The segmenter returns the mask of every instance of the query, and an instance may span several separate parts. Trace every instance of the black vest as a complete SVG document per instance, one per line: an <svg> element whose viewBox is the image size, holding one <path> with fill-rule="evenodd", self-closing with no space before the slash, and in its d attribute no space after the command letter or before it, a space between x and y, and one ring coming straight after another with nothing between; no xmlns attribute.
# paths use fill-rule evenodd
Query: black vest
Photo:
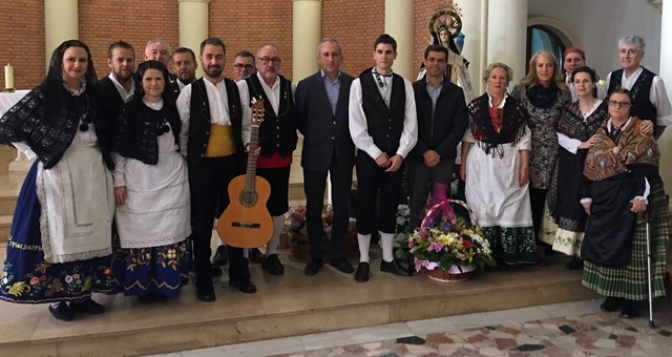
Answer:
<svg viewBox="0 0 672 357"><path fill-rule="evenodd" d="M262 97L264 101L265 108L264 119L259 129L259 144L261 148L261 156L270 157L277 151L281 157L287 157L295 150L298 138L296 131L295 113L296 109L294 101L291 82L280 76L280 94L278 114L277 117L270 102L257 75L252 75L245 79L248 86L250 99Z"/></svg>
<svg viewBox="0 0 672 357"><path fill-rule="evenodd" d="M643 71L639 76L637 80L630 90L634 100L632 107L631 115L643 120L650 120L653 124L655 134L657 123L657 108L650 102L650 94L653 81L655 74L652 72L642 67ZM607 93L607 99L617 87L621 86L621 82L623 73L623 69L619 69L611 73L610 81Z"/></svg>
<svg viewBox="0 0 672 357"><path fill-rule="evenodd" d="M125 157L136 159L148 165L156 165L158 162L159 151L158 150L158 135L173 135L175 139L175 143L179 146L179 135L181 128L181 122L176 108L174 104L169 102L164 102L162 109L157 111L150 108L144 103L142 97L136 97L123 108L119 116L116 127L115 138L115 151ZM164 126L164 121L170 123L170 129L169 133L163 132Z"/></svg>
<svg viewBox="0 0 672 357"><path fill-rule="evenodd" d="M389 109L385 103L383 98L378 89L379 84L377 83L369 69L363 72L359 77L362 89L362 104L367 123L367 129L374 141L374 143L381 151L386 152L389 156L396 154L403 129L405 112L405 104L406 98L404 78L393 73L392 90Z"/></svg>
<svg viewBox="0 0 672 357"><path fill-rule="evenodd" d="M197 165L205 156L210 133L211 121L210 108L204 80L202 77L191 84L192 89L190 105L190 113L189 130L187 144L187 162L191 165ZM242 130L242 113L239 92L237 86L232 80L225 78L224 80L227 94L229 114L232 128L234 145L236 150L236 154L242 155L244 162L244 149L241 136Z"/></svg>

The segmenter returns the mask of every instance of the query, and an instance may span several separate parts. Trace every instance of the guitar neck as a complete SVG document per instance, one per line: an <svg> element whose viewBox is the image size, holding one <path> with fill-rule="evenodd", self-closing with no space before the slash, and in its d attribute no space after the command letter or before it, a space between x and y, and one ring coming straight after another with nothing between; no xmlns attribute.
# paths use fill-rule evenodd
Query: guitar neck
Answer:
<svg viewBox="0 0 672 357"><path fill-rule="evenodd" d="M254 153L258 146L258 140L259 126L252 126L252 130L249 150L247 162L246 180L245 187L245 192L255 192L256 172L257 162L257 158Z"/></svg>

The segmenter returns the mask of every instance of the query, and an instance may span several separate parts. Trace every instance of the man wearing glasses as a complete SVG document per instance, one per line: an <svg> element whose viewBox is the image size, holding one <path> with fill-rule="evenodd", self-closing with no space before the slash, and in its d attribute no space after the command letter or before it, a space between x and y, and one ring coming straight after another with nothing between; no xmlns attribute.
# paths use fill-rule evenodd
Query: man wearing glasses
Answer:
<svg viewBox="0 0 672 357"><path fill-rule="evenodd" d="M233 60L233 80L238 82L256 73L255 65L255 58L253 54L247 51L239 51L235 56Z"/></svg>
<svg viewBox="0 0 672 357"><path fill-rule="evenodd" d="M631 114L642 120L649 120L653 122L655 139L658 139L668 125L672 124L672 106L667 95L663 80L658 75L639 65L645 54L645 43L642 37L638 36L628 35L619 40L619 60L622 68L612 72L607 76L606 80L609 84L607 94L608 98L616 88L620 87L630 90L633 98Z"/></svg>
<svg viewBox="0 0 672 357"><path fill-rule="evenodd" d="M277 247L284 224L284 215L288 210L288 189L292 155L297 143L296 122L296 109L294 101L294 85L284 77L279 74L282 62L278 48L273 44L266 44L259 48L256 58L256 75L252 75L237 83L239 89L244 115L251 115L250 107L252 98L263 98L265 107L264 121L261 125L259 131L259 145L261 150L257 163L257 174L267 180L271 187L271 194L266 206L273 217L274 229L273 235L266 247L266 253L261 267L271 275L284 275L284 268L277 255Z"/></svg>

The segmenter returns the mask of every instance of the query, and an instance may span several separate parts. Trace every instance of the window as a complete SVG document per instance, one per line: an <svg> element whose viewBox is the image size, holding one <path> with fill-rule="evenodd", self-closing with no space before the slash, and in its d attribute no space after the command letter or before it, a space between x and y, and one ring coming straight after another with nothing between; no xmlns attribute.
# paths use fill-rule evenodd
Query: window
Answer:
<svg viewBox="0 0 672 357"><path fill-rule="evenodd" d="M562 40L552 31L547 27L539 25L528 26L527 33L527 45L526 68L526 72L529 71L529 60L533 54L540 50L547 50L554 54L558 62L559 68L563 69L563 54L566 47Z"/></svg>

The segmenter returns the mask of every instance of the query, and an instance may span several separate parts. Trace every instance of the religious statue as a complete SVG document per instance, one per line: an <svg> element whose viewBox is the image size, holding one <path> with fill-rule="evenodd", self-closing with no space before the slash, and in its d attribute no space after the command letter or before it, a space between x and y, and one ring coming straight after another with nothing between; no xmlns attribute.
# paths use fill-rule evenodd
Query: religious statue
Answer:
<svg viewBox="0 0 672 357"><path fill-rule="evenodd" d="M463 89L465 97L467 103L471 102L475 97L467 69L468 61L461 54L465 36L462 32L462 21L460 11L451 0L438 11L433 16L429 22L429 29L431 37L429 43L443 46L448 49L448 53L446 75L452 83L455 83ZM423 62L417 80L424 78L426 70Z"/></svg>

